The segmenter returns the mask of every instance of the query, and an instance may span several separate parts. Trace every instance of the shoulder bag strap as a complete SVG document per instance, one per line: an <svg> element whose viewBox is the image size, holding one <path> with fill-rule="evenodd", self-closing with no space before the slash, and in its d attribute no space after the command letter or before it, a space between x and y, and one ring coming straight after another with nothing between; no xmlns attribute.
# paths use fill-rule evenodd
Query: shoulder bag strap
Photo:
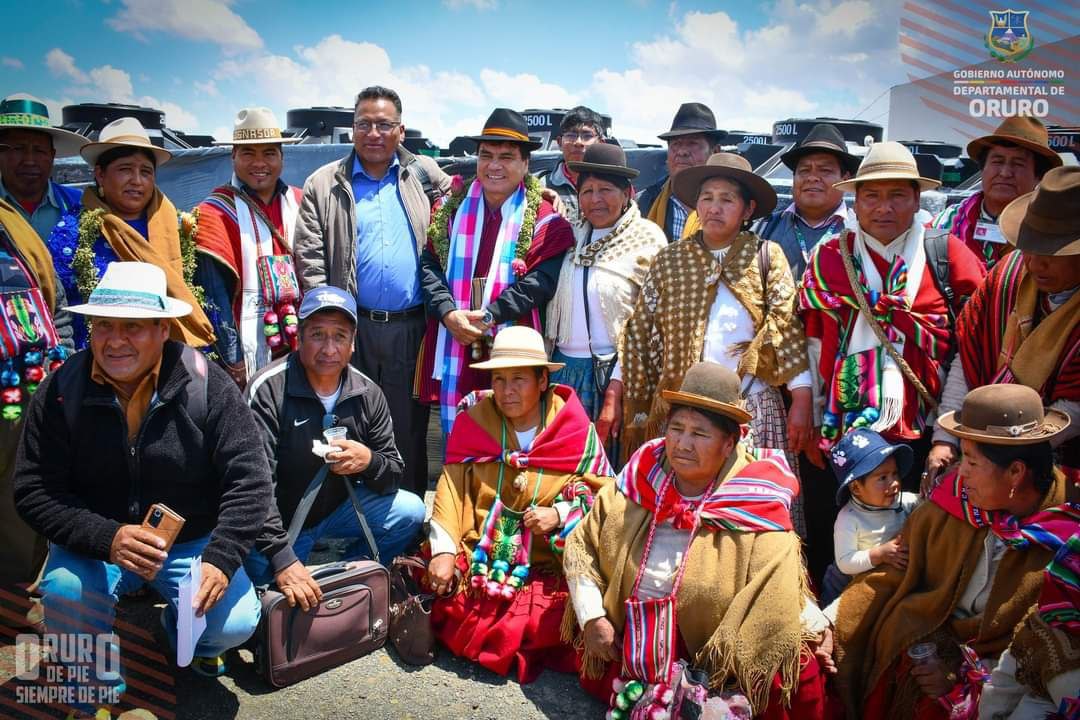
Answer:
<svg viewBox="0 0 1080 720"><path fill-rule="evenodd" d="M885 335L880 325L874 317L869 307L861 284L858 279L854 266L846 237L842 236L839 240L839 248L842 261L853 294L857 302L860 311L874 333L879 342L901 371L904 376L914 387L928 410L932 410L938 406L937 402L901 355Z"/></svg>
<svg viewBox="0 0 1080 720"><path fill-rule="evenodd" d="M305 491L297 506L290 523L288 531L290 545L294 545L302 529L305 521L329 471L329 464L320 468ZM344 483L366 541L372 554L372 560L379 562L379 553L371 530L354 489L348 478L342 477Z"/></svg>

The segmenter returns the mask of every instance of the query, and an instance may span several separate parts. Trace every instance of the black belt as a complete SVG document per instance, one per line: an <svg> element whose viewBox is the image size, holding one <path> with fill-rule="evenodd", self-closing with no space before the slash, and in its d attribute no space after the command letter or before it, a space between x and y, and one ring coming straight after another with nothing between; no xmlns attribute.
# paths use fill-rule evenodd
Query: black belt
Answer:
<svg viewBox="0 0 1080 720"><path fill-rule="evenodd" d="M422 304L400 311L371 310L364 308L358 307L357 310L358 317L362 317L377 323L387 323L393 321L401 320L424 315L425 309Z"/></svg>

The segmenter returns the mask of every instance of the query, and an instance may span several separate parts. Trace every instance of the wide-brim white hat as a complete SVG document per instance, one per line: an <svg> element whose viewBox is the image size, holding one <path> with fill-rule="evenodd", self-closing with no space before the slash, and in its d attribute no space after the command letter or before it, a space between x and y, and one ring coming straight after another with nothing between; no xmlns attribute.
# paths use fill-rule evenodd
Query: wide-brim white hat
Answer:
<svg viewBox="0 0 1080 720"><path fill-rule="evenodd" d="M168 296L166 276L162 269L153 264L140 262L111 262L86 303L66 307L69 312L98 317L141 319L174 318L186 316L192 312L192 306L186 302Z"/></svg>
<svg viewBox="0 0 1080 720"><path fill-rule="evenodd" d="M227 146L257 144L289 144L301 142L302 138L284 137L275 116L269 108L264 107L243 108L238 112L234 125L232 141L214 141L212 145L222 145Z"/></svg>
<svg viewBox="0 0 1080 720"><path fill-rule="evenodd" d="M921 190L930 190L941 186L941 181L920 176L916 161L908 148L896 142L888 141L873 144L863 159L854 177L834 184L834 188L846 191L855 189L858 183L893 180L915 181Z"/></svg>
<svg viewBox="0 0 1080 720"><path fill-rule="evenodd" d="M9 130L26 130L48 134L52 139L53 147L56 152L56 157L76 156L89 141L83 136L73 132L52 126L46 105L36 97L22 93L17 93L0 100L0 131Z"/></svg>
<svg viewBox="0 0 1080 720"><path fill-rule="evenodd" d="M534 329L524 326L512 326L502 330L494 337L489 360L469 365L472 369L487 370L521 367L545 367L552 372L564 368L564 363L550 362L547 354L542 336Z"/></svg>
<svg viewBox="0 0 1080 720"><path fill-rule="evenodd" d="M101 155L109 150L119 147L135 147L151 151L155 158L157 166L161 166L171 158L172 154L168 151L153 145L145 129L135 117L122 117L110 123L103 127L96 142L89 143L82 148L80 154L89 165L94 166Z"/></svg>

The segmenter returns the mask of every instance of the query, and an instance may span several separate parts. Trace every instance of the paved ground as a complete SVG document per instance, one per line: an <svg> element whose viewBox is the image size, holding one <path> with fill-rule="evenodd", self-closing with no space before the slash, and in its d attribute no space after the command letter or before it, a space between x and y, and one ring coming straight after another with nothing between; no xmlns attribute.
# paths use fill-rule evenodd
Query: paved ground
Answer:
<svg viewBox="0 0 1080 720"><path fill-rule="evenodd" d="M209 679L164 664L160 633L153 635L162 603L158 599L122 600L117 618L122 637L145 647L150 653L143 659L151 672L160 667L161 677L132 692L132 696L153 698L165 712L158 713L162 719L170 715L181 720L221 720L235 718L273 718L283 720L319 718L363 718L367 720L501 720L602 718L606 708L586 695L578 686L576 676L548 672L527 687L458 659L442 649L434 665L418 668L402 664L392 649L386 648L293 686L273 691L255 672L251 653L244 649L230 659L230 672L221 679ZM19 705L14 701L18 681L10 680L14 673L12 638L0 629L0 718L63 718L65 714L38 706ZM440 469L437 458L442 457L438 431L429 432L431 488ZM430 509L433 492L426 497Z"/></svg>

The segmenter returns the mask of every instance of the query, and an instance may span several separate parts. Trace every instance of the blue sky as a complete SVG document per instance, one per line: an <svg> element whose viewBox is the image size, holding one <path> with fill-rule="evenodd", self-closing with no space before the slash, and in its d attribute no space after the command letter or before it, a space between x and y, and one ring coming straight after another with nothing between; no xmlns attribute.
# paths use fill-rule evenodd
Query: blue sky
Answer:
<svg viewBox="0 0 1080 720"><path fill-rule="evenodd" d="M645 140L666 129L680 101L701 100L715 110L720 127L768 131L773 121L791 116L851 116L870 106L861 117L883 122L888 100L880 96L890 85L906 81L897 52L899 4L851 0L775 0L758 4L648 0L616 2L527 2L523 0L445 0L308 4L273 0L55 0L7 4L5 42L0 53L0 95L26 91L47 100L58 122L61 105L84 101L138 102L164 109L171 128L226 136L236 110L246 105L269 105L284 123L286 109L311 105L350 105L359 88L376 82L396 88L404 98L404 122L444 144L455 135L475 132L494 106L535 107L587 104L614 117L616 135Z"/></svg>

